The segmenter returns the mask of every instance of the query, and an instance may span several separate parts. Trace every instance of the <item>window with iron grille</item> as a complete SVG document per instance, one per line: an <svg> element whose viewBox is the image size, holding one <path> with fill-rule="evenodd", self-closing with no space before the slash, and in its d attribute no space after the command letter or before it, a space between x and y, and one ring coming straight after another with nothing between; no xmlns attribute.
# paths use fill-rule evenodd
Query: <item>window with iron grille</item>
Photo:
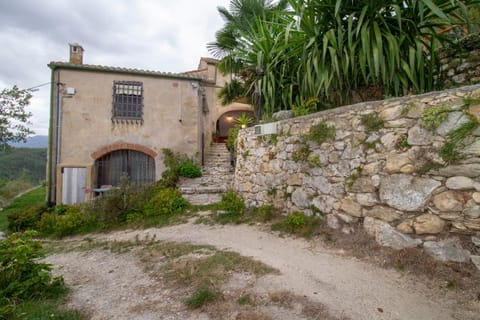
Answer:
<svg viewBox="0 0 480 320"><path fill-rule="evenodd" d="M113 100L112 121L116 122L133 121L143 123L143 83L135 81L114 81L113 86Z"/></svg>
<svg viewBox="0 0 480 320"><path fill-rule="evenodd" d="M97 175L97 187L104 185L118 186L122 175L127 174L130 182L140 184L152 184L155 180L155 160L150 156L141 152L133 150L117 150L103 156L95 161L95 167Z"/></svg>

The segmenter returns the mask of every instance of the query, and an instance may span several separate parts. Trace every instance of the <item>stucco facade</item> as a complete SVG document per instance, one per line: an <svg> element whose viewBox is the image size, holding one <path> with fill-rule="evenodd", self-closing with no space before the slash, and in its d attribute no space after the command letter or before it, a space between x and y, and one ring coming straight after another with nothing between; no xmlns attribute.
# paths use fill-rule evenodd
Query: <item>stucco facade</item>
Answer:
<svg viewBox="0 0 480 320"><path fill-rule="evenodd" d="M159 179L164 170L162 149L166 148L200 159L211 142L216 122L223 113L232 110L250 110L250 106L241 104L234 106L222 107L217 100L218 90L225 84L225 78L217 73L215 60L207 58L201 59L198 70L179 74L175 74L83 64L83 48L76 43L70 47L70 62L52 62L48 65L52 71L52 90L50 136L47 180L48 184L48 201L55 203L63 202L72 203L88 200L94 196L95 190L101 188L98 173L98 160L105 156L120 150L132 150L153 160L155 181ZM141 97L143 103L141 116L135 119L114 117L116 82L140 83L142 87ZM66 192L76 192L79 196L73 200L66 196ZM68 171L70 175L73 169L75 176L73 181L65 176Z"/></svg>

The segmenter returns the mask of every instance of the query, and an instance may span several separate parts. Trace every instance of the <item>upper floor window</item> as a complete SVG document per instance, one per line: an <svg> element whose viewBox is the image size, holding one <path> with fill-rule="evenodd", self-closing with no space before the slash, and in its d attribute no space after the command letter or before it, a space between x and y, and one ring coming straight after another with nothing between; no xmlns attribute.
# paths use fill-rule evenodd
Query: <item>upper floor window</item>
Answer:
<svg viewBox="0 0 480 320"><path fill-rule="evenodd" d="M112 121L121 121L126 120L139 121L143 124L143 83L135 81L114 81L113 86L113 112Z"/></svg>

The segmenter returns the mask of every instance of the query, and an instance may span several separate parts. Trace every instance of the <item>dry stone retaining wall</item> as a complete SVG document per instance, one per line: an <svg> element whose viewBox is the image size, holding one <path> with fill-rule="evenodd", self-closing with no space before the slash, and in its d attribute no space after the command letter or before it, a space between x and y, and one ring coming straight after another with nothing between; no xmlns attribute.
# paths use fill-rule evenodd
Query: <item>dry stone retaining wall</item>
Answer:
<svg viewBox="0 0 480 320"><path fill-rule="evenodd" d="M444 52L440 54L441 58L440 62L442 66L441 69L445 87L452 87L476 83L480 83L480 49L463 52L450 51L450 53Z"/></svg>
<svg viewBox="0 0 480 320"><path fill-rule="evenodd" d="M356 104L301 117L279 121L277 134L261 136L254 134L253 128L242 130L237 141L237 158L233 188L242 195L249 207L270 204L283 209L285 213L300 211L310 214L323 213L330 226L348 232L352 223L362 221L366 230L376 236L378 241L392 247L417 246L421 239L445 232L460 232L472 234L480 230L480 127L480 85L476 85L420 95ZM439 154L446 142L452 140L451 133L472 119L478 122L465 139L455 143L460 159L447 164ZM318 126L334 128L334 138L318 143L308 139L312 126ZM438 126L427 123L428 109L440 110L439 115L429 119Z"/></svg>

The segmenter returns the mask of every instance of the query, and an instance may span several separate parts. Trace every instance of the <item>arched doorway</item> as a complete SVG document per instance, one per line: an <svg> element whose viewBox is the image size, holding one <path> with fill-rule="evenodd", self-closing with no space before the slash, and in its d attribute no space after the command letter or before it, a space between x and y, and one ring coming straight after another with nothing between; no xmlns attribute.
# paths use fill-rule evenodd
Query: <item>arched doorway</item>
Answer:
<svg viewBox="0 0 480 320"><path fill-rule="evenodd" d="M243 110L244 111L230 111L223 114L219 117L216 123L216 129L218 138L217 142L221 142L225 141L228 136L229 130L235 126L236 120L240 115L244 113L253 119L255 114L251 111L247 111Z"/></svg>
<svg viewBox="0 0 480 320"><path fill-rule="evenodd" d="M155 162L154 158L147 154L139 151L126 149L122 149L113 151L102 156L95 161L96 179L96 188L102 188L102 186L119 186L121 176L127 174L129 178L130 182L141 184L149 184L155 182Z"/></svg>

